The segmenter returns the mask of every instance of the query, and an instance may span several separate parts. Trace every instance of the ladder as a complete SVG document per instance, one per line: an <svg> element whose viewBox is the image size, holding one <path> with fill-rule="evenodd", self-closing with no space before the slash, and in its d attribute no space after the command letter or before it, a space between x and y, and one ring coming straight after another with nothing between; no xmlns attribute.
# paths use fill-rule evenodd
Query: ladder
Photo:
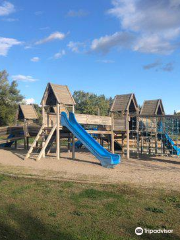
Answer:
<svg viewBox="0 0 180 240"><path fill-rule="evenodd" d="M40 160L43 155L45 155L45 151L49 143L53 144L52 143L51 140L55 131L57 127L57 124L55 124L51 130L46 140L44 141L42 141L42 145L41 150L37 158L36 159L36 160ZM37 135L28 152L25 157L25 159L28 159L31 155L33 151L36 147L36 145L39 141L40 137L42 137L43 131L47 129L45 127L43 124L39 131Z"/></svg>

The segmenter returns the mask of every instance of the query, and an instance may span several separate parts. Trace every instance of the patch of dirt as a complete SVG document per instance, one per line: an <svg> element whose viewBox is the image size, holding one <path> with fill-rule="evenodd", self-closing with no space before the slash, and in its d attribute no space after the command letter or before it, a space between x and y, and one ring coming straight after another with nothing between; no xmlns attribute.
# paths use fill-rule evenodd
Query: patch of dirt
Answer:
<svg viewBox="0 0 180 240"><path fill-rule="evenodd" d="M21 149L17 150L6 150L0 149L0 172L3 173L17 176L21 176L59 180L67 180L81 182L102 183L121 184L119 183L129 184L133 184L144 187L155 188L162 188L172 190L180 190L180 159L167 157L156 157L142 156L138 159L134 157L128 160L123 157L120 164L113 169L107 169L102 167L99 162L90 152L84 151L76 153L76 160L71 160L71 153L63 152L61 154L61 159L57 160L54 154L39 161L35 161L34 159L23 160L26 153L27 152Z"/></svg>

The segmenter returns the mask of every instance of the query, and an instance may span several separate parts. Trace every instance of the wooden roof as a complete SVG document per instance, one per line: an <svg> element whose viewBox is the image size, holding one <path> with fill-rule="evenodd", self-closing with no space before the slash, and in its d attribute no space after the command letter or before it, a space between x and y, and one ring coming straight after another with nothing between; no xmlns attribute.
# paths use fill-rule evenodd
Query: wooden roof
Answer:
<svg viewBox="0 0 180 240"><path fill-rule="evenodd" d="M25 119L33 120L38 119L38 116L36 111L33 105L19 105L18 115L18 119L20 120Z"/></svg>
<svg viewBox="0 0 180 240"><path fill-rule="evenodd" d="M41 103L42 105L43 100L45 101L45 105L56 105L57 103L67 105L71 105L69 106L75 105L75 102L70 92L68 87L65 85L60 85L49 83L48 84L44 93Z"/></svg>
<svg viewBox="0 0 180 240"><path fill-rule="evenodd" d="M165 113L162 101L161 99L156 99L158 100L148 100L144 101L140 114L143 115L164 115Z"/></svg>
<svg viewBox="0 0 180 240"><path fill-rule="evenodd" d="M116 95L114 99L113 103L110 110L112 112L123 112L127 111L131 112L135 112L139 109L137 103L135 95L132 93L130 94Z"/></svg>

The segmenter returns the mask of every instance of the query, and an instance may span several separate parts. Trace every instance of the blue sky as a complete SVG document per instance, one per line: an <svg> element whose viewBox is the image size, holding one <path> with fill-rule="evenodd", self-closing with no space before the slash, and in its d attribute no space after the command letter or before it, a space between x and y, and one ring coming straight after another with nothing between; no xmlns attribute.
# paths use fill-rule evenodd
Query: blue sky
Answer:
<svg viewBox="0 0 180 240"><path fill-rule="evenodd" d="M180 110L180 50L180 0L99 0L95 1L73 0L48 0L28 1L16 0L6 1L0 0L0 68L8 71L10 80L17 80L21 91L28 101L40 103L46 84L50 82L69 86L71 93L75 90L82 90L113 97L117 94L135 93L138 103L142 104L144 100L162 98L166 112L171 114L175 110Z"/></svg>

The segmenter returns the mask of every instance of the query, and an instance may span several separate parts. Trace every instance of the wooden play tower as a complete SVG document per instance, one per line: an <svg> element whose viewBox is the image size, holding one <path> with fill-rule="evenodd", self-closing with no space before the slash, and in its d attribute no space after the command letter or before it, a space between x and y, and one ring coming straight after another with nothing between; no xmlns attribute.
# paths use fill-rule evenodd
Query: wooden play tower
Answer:
<svg viewBox="0 0 180 240"><path fill-rule="evenodd" d="M38 142L41 142L41 149L37 158L37 160L41 159L41 157L45 157L46 150L49 151L54 141L56 141L56 155L58 160L60 157L60 131L62 128L60 124L60 118L61 112L66 112L71 111L74 113L75 110L74 105L75 107L75 102L67 86L48 83L41 101L42 109L42 126L39 131L33 143L26 156L26 158L29 158L34 148L36 148L38 144ZM74 137L72 137L73 147L72 149L73 155L74 158Z"/></svg>
<svg viewBox="0 0 180 240"><path fill-rule="evenodd" d="M124 140L126 137L127 143L127 158L129 158L130 154L129 140L130 131L132 127L132 122L135 121L137 125L138 120L137 122L136 115L134 118L133 114L138 115L139 113L139 109L135 95L136 94L131 93L129 94L116 95L113 101L113 103L110 110L111 115L114 120L114 131L119 135L122 140L122 148L124 145Z"/></svg>

